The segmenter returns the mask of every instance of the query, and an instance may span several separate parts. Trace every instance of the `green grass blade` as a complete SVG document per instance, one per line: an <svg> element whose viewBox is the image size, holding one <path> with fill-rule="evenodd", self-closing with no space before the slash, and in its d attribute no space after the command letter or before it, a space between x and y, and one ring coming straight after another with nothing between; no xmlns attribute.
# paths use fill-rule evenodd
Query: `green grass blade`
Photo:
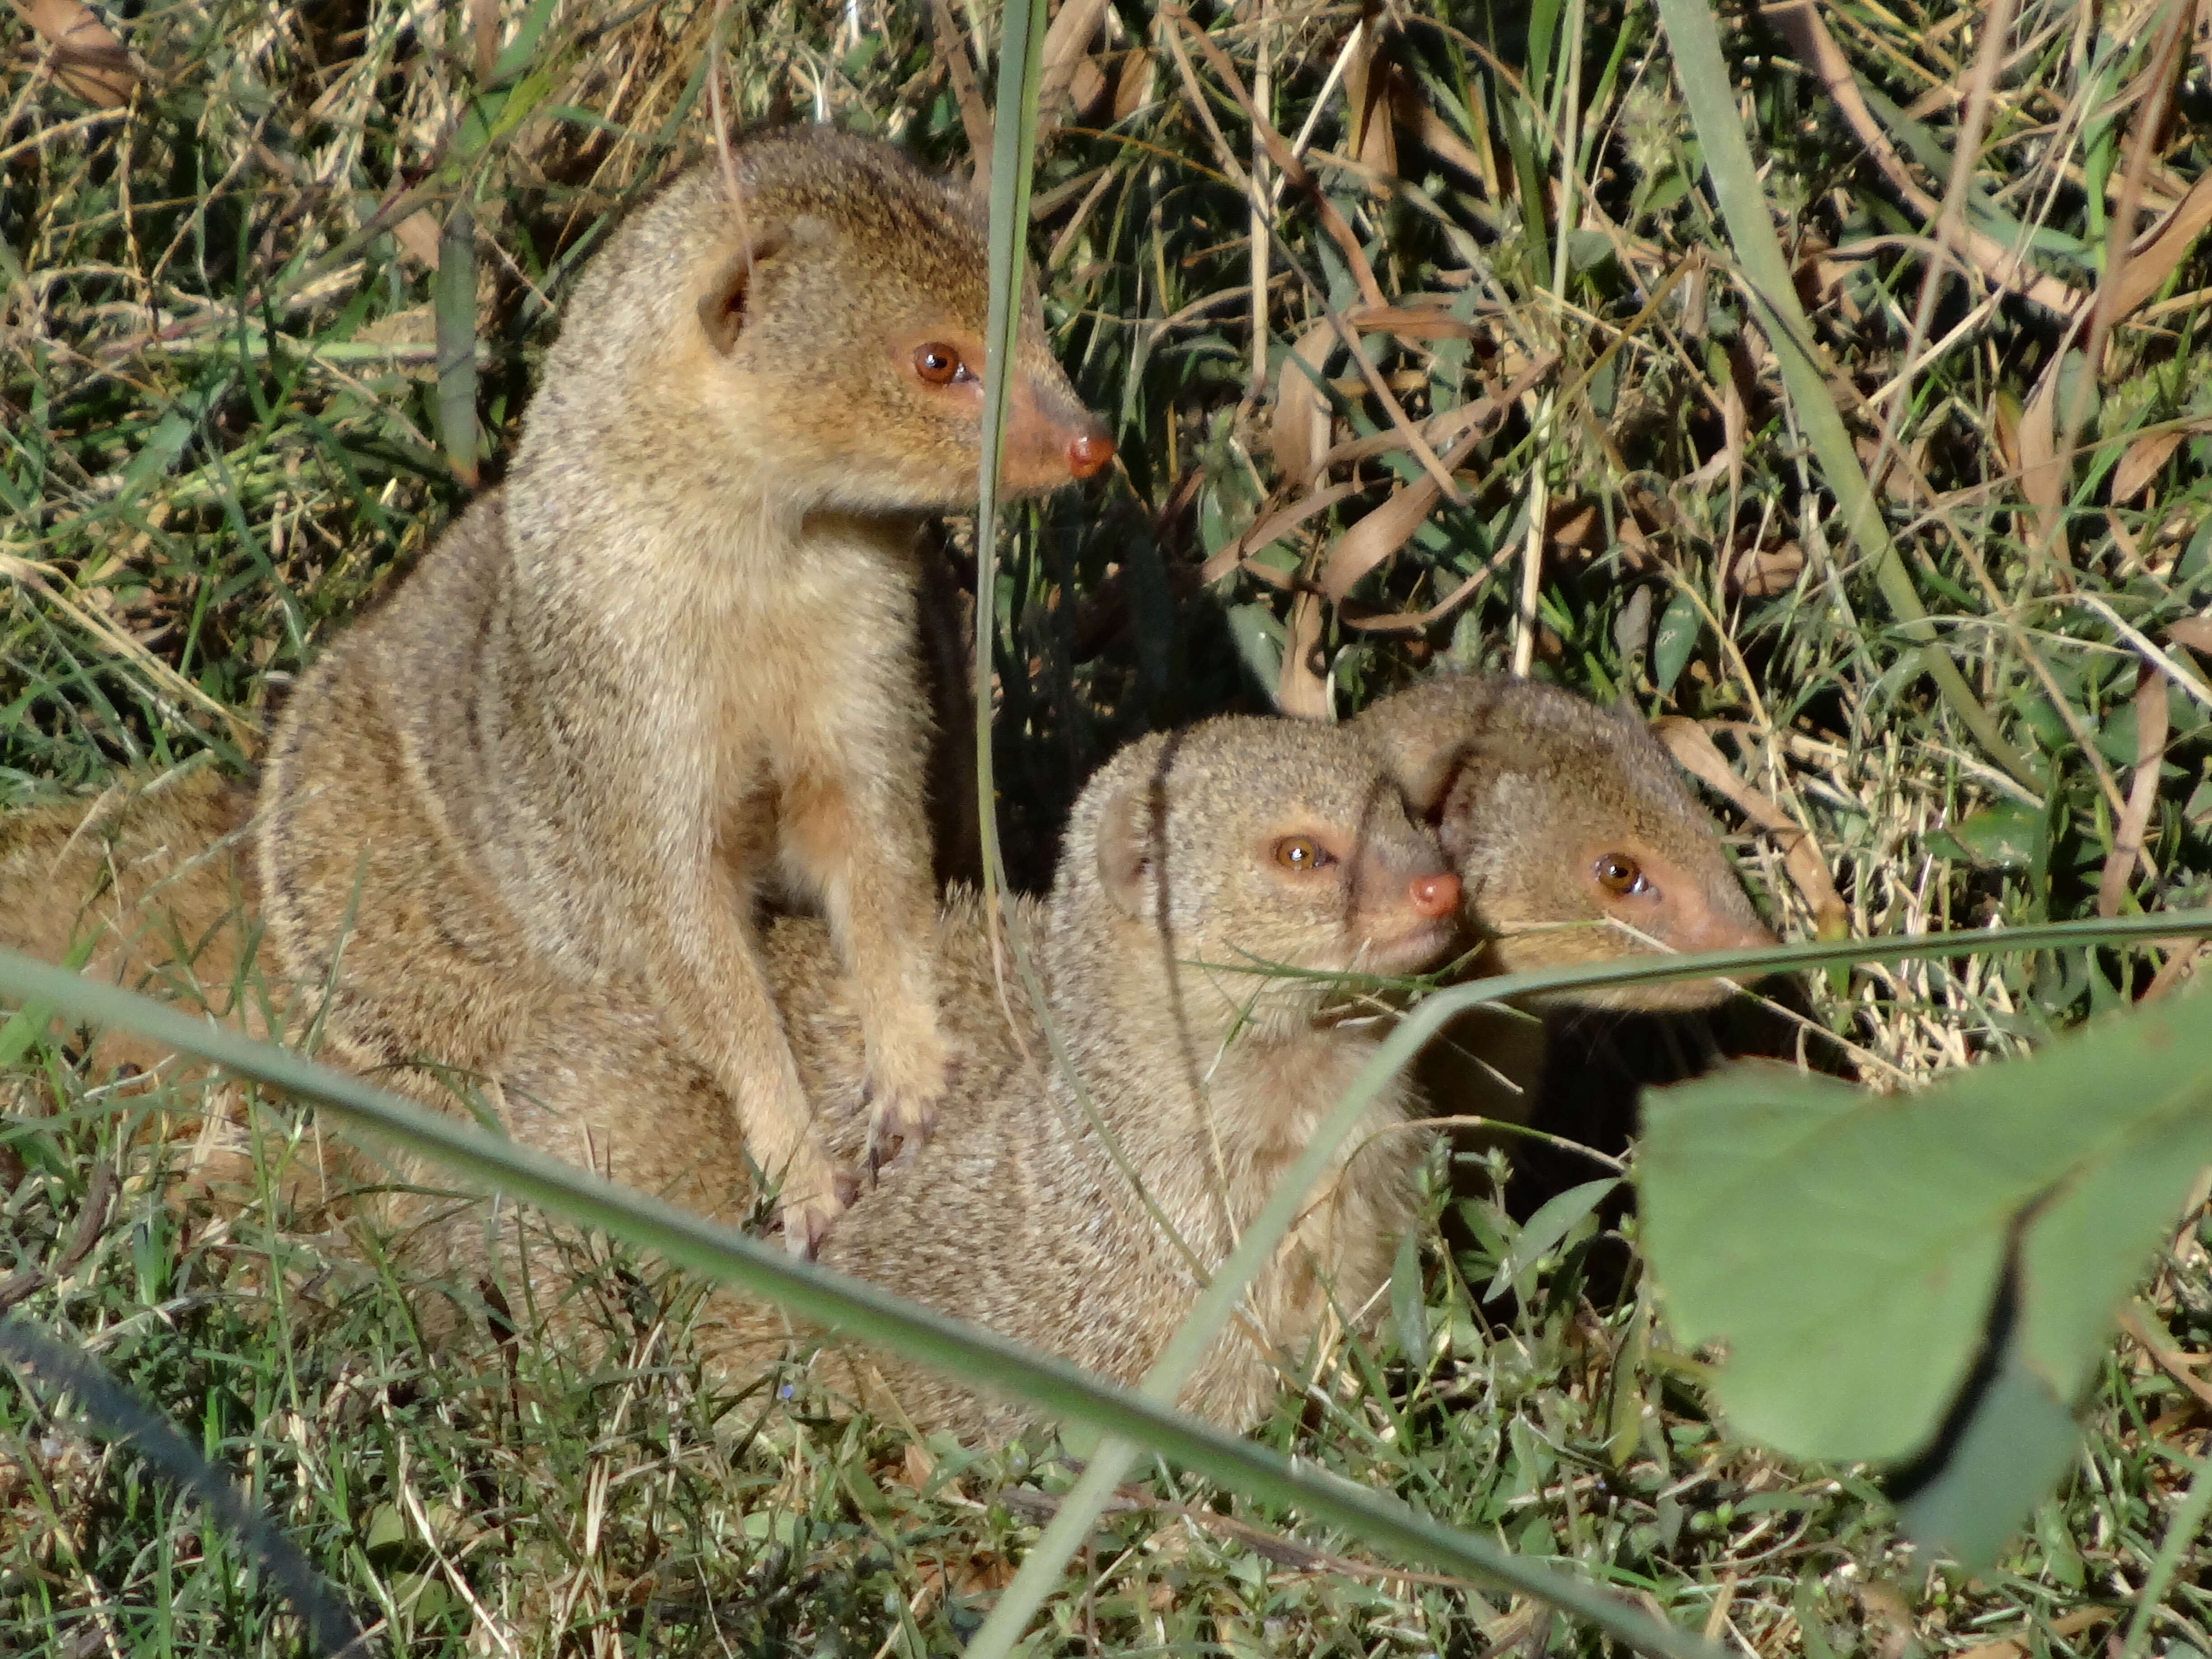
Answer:
<svg viewBox="0 0 2212 1659"><path fill-rule="evenodd" d="M301 1616L316 1650L330 1656L361 1652L362 1632L343 1601L295 1546L167 1420L114 1381L103 1368L83 1354L42 1334L21 1318L0 1319L0 1354L40 1378L55 1391L69 1393L104 1436L131 1443L146 1462L191 1495L215 1519L238 1538L286 1594Z"/></svg>
<svg viewBox="0 0 2212 1659"><path fill-rule="evenodd" d="M2046 786L2035 766L2005 738L1963 678L1925 611L1886 526L1821 371L1810 325L1797 299L1740 117L1735 94L1719 45L1716 13L1702 0L1659 0L1658 9L1672 47L1675 70L1698 136L1705 166L1739 260L1738 278L1776 353L1793 407L1835 495L1848 539L1871 555L1878 586L1946 702L1990 757L2023 785L2040 794Z"/></svg>
<svg viewBox="0 0 2212 1659"><path fill-rule="evenodd" d="M76 1019L126 1027L318 1105L343 1127L434 1160L449 1170L581 1225L599 1228L720 1282L775 1299L794 1312L973 1382L977 1377L1059 1414L1132 1439L1237 1492L1301 1510L1394 1554L1497 1581L1583 1618L1630 1644L1655 1654L1711 1659L1711 1650L1602 1591L1421 1515L1395 1498L1364 1491L1099 1380L1073 1366L788 1255L780 1248L671 1208L663 1202L389 1094L361 1080L118 989L0 948L0 995L46 1001Z"/></svg>

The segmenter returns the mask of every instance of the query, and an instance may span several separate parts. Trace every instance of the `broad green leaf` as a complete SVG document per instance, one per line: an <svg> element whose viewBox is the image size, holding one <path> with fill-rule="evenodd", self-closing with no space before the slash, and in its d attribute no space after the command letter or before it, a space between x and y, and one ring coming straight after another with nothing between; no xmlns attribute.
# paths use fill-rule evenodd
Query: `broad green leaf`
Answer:
<svg viewBox="0 0 2212 1659"><path fill-rule="evenodd" d="M1945 831L1932 831L1923 838L1928 849L1939 856L1963 860L1984 868L2021 868L2033 863L2044 831L2045 816L2041 808L2005 799L1975 812Z"/></svg>
<svg viewBox="0 0 2212 1659"><path fill-rule="evenodd" d="M1983 1481L1965 1500L1944 1493L1922 1513L1950 1518L1972 1510L1988 1528L1951 1546L1969 1550L2016 1527L2045 1481L2072 1443L2066 1413L2098 1362L2117 1302L2136 1281L2212 1152L2212 1008L2201 995L2116 1018L2023 1060L1975 1067L1911 1095L1876 1098L1832 1080L1755 1065L1650 1096L1642 1177L1645 1238L1656 1280L1684 1340L1729 1345L1715 1392L1735 1429L1795 1457L1896 1462L1929 1450L1955 1407L1948 1444ZM1979 1355L1991 1386L1960 1397Z"/></svg>
<svg viewBox="0 0 2212 1659"><path fill-rule="evenodd" d="M1662 696L1669 694L1698 643L1702 629L1702 618L1694 598L1687 590L1677 591L1661 617L1652 645L1652 677L1656 690Z"/></svg>

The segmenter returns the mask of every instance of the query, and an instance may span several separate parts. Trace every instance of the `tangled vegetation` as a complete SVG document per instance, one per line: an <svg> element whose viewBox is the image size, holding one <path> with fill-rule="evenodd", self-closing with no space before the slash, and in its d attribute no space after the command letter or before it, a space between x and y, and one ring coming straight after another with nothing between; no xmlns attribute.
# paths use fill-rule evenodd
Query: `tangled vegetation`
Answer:
<svg viewBox="0 0 2212 1659"><path fill-rule="evenodd" d="M1442 662L1538 673L1652 714L1737 831L1746 873L1785 936L1973 928L2197 907L2212 895L2212 380L2191 371L2212 287L2212 52L2185 4L1737 7L1719 19L1732 84L1819 366L1885 529L1867 538L1745 291L1658 13L1643 0L1424 7L1064 0L1047 46L1030 246L1060 355L1120 447L1108 482L1016 513L998 559L994 711L1003 838L1017 883L1042 884L1060 813L1091 765L1131 734L1233 707L1340 715ZM9 78L0 139L0 807L93 791L118 768L246 767L290 678L501 471L564 291L612 218L710 136L715 8L684 0L114 7L33 0L0 20ZM219 1218L179 1203L150 1127L199 1111L191 1075L102 1083L66 1048L0 1019L0 1302L70 1337L248 1486L395 1653L929 1653L969 1637L1070 1478L1053 1446L978 1458L823 1418L759 1430L762 1401L704 1389L683 1334L690 1287L617 1256L605 1278L626 1364L592 1370L523 1344L454 1364L414 1322L401 1262L367 1261L264 1204ZM1402 1254L1388 1316L1267 1438L1531 1556L1557 1556L1686 1626L1762 1654L2086 1654L2123 1630L2212 1423L2212 1233L2178 1232L2101 1369L2075 1471L1995 1570L1975 1576L1908 1549L1864 1471L1791 1467L1727 1444L1639 1270L1634 1220L1554 1192L1601 1171L1544 1144L1433 1164L1433 1226ZM1039 1626L1036 1651L1594 1652L1600 1639L1527 1601L1374 1561L1279 1511L1156 1466L1115 1504ZM305 1638L232 1538L27 1382L0 1383L0 1649L46 1655L298 1653ZM1632 1088L1751 1048L1901 1088L2179 986L2196 949L1946 958L1832 972L1713 1028L1626 1020L1579 1029L1546 1080L1550 1127L1613 1153ZM963 169L988 137L996 9L976 0L765 0L727 10L724 88L732 120L834 119ZM2145 1633L2166 1652L2212 1654L2212 1555L2191 1541ZM973 530L953 525L945 545L973 590Z"/></svg>

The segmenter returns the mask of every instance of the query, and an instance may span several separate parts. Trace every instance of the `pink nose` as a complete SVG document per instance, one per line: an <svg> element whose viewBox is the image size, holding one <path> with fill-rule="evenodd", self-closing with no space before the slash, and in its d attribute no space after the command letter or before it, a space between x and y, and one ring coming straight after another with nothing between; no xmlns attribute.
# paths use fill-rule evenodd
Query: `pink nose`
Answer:
<svg viewBox="0 0 2212 1659"><path fill-rule="evenodd" d="M1071 439L1066 450L1068 469L1076 479L1088 479L1105 467L1115 453L1114 441L1103 432L1086 432Z"/></svg>
<svg viewBox="0 0 2212 1659"><path fill-rule="evenodd" d="M1450 873L1438 873L1417 877L1409 881L1407 891L1410 905L1419 915L1437 919L1453 913L1461 902L1462 887L1459 879Z"/></svg>

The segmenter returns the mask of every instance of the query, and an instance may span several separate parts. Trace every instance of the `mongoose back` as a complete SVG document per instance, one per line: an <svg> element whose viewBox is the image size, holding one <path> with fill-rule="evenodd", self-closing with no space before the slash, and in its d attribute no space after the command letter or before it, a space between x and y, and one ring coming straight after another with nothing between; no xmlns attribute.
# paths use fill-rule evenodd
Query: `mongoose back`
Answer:
<svg viewBox="0 0 2212 1659"><path fill-rule="evenodd" d="M260 931L247 848L252 800L252 788L203 766L186 773L118 780L99 797L0 817L0 945L53 962L77 961L87 976L180 1002L264 1034L266 1025L246 1016L261 1006L255 948ZM102 1031L92 1059L102 1072L126 1063L148 1072L170 1057L167 1048L118 1029Z"/></svg>
<svg viewBox="0 0 2212 1659"><path fill-rule="evenodd" d="M434 1097L438 1075L562 1077L527 1050L547 1002L590 1001L626 1033L659 1020L672 1045L720 1090L726 1126L781 1187L787 1243L815 1244L850 1188L822 1148L756 953L755 896L770 885L818 900L850 975L864 1035L873 1150L921 1141L945 1080L927 936L934 908L921 772L928 732L914 653L914 538L920 515L973 502L978 465L987 254L980 208L879 143L819 128L759 133L738 148L742 221L712 160L685 173L616 234L579 281L503 493L478 502L381 607L348 631L303 680L273 738L261 790L258 878L280 966L299 980L334 977L331 1028L394 1081ZM1034 290L1024 301L1004 483L1036 492L1098 471L1112 451L1048 355ZM660 1106L642 1093L593 1112L647 1120Z"/></svg>
<svg viewBox="0 0 2212 1659"><path fill-rule="evenodd" d="M823 1246L823 1261L1127 1382L1141 1376L1276 1184L1373 1050L1376 1005L1331 981L1269 974L1266 967L1395 975L1428 968L1452 940L1460 886L1364 740L1346 728L1227 716L1129 746L1095 776L1074 807L1040 934L1051 1009L1090 1106L1176 1238L1167 1237L1109 1152L1073 1087L1031 1031L1024 1060L1000 1019L988 942L973 909L949 910L939 942L964 1061L935 1137L914 1162L861 1197ZM1338 1306L1358 1310L1386 1278L1394 1240L1409 1218L1418 1139L1404 1133L1404 1090L1395 1084L1373 1102L1288 1246L1248 1292L1246 1321L1218 1340L1182 1395L1188 1407L1239 1429L1255 1423L1274 1393L1279 1360L1298 1354ZM851 1078L829 1079L851 1024L800 926L771 937L771 968L830 1121L858 1120ZM881 1378L910 1420L980 1440L1002 1437L1027 1420L1019 1408L983 1400L927 1370L872 1356L855 1373ZM734 1369L750 1345L765 1359L781 1328L772 1312L733 1316L727 1338Z"/></svg>

